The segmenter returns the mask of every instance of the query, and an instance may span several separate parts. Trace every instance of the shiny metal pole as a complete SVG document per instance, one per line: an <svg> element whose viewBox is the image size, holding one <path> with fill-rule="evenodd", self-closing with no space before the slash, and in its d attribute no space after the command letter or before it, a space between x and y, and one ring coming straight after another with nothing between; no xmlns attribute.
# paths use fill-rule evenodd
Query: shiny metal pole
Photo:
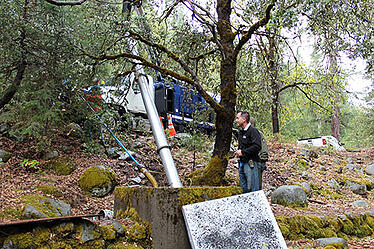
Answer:
<svg viewBox="0 0 374 249"><path fill-rule="evenodd" d="M146 109L147 115L151 125L152 131L156 141L157 149L161 157L163 164L168 180L170 186L176 188L183 187L181 182L177 171L171 154L169 145L166 138L165 133L162 127L154 101L151 97L147 76L145 74L143 67L139 65L136 65L136 69L138 81L144 105ZM137 47L136 41L129 39L128 42L130 50L133 54L138 55ZM136 10L138 15L143 15L143 11L141 7L137 7Z"/></svg>
<svg viewBox="0 0 374 249"><path fill-rule="evenodd" d="M178 173L175 166L165 134L160 121L156 107L153 101L150 96L146 76L143 75L139 76L139 81L138 79L143 100L151 126L156 143L158 151L161 157L170 186L177 188L182 186Z"/></svg>

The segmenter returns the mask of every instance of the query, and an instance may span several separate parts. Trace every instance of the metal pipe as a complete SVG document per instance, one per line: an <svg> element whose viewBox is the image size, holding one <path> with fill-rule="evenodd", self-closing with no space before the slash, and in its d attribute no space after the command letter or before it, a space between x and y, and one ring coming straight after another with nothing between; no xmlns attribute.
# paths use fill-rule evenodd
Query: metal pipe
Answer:
<svg viewBox="0 0 374 249"><path fill-rule="evenodd" d="M143 100L151 126L158 150L163 163L168 180L171 187L177 188L182 186L178 173L175 166L165 134L160 121L156 107L153 101L150 96L146 77L143 73L139 78L138 82L139 82L141 92ZM142 69L139 70L142 71Z"/></svg>
<svg viewBox="0 0 374 249"><path fill-rule="evenodd" d="M154 101L151 97L150 90L148 87L148 80L143 68L140 63L135 66L136 70L141 93L144 105L146 109L147 115L151 125L152 131L156 141L157 149L160 155L168 180L170 186L177 188L182 186L178 173L176 169L164 131L162 127ZM128 44L131 51L134 55L138 55L137 46L137 42L132 39L128 39ZM143 10L141 6L135 6L135 10L139 16L143 16Z"/></svg>

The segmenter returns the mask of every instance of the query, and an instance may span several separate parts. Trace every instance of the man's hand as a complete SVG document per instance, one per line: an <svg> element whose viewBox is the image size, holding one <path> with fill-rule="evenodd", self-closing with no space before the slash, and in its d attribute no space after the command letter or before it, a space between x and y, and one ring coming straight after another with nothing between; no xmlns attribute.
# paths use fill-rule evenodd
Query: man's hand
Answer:
<svg viewBox="0 0 374 249"><path fill-rule="evenodd" d="M240 157L238 156L242 156L243 155L241 150L236 150L238 151L235 151L234 155Z"/></svg>

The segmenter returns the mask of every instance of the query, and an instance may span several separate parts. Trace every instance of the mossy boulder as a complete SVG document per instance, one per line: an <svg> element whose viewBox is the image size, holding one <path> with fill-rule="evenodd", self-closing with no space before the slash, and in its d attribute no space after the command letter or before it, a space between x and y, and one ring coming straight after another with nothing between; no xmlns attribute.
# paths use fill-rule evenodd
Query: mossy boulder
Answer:
<svg viewBox="0 0 374 249"><path fill-rule="evenodd" d="M342 238L346 240L351 236L355 236L361 238L373 235L374 231L374 213L370 212L353 215L341 215L337 217L322 217L306 215L308 216L299 215L291 217L283 216L276 218L279 227L283 235L286 239L293 240L308 238L312 239L336 237Z"/></svg>
<svg viewBox="0 0 374 249"><path fill-rule="evenodd" d="M46 165L47 168L50 169L54 170L57 175L70 175L76 168L76 163L70 159L68 158L58 157L48 162Z"/></svg>
<svg viewBox="0 0 374 249"><path fill-rule="evenodd" d="M50 217L69 216L71 215L71 209L69 205L61 201L56 200L48 198L37 196L25 196L25 205L21 212L23 217L27 219L44 218Z"/></svg>
<svg viewBox="0 0 374 249"><path fill-rule="evenodd" d="M0 162L4 162L5 163L10 159L11 155L10 153L4 150L1 150L0 148Z"/></svg>
<svg viewBox="0 0 374 249"><path fill-rule="evenodd" d="M87 169L81 176L79 180L79 185L82 190L90 195L94 197L103 197L109 194L114 188L117 182L117 175L108 168L101 166L95 166Z"/></svg>
<svg viewBox="0 0 374 249"><path fill-rule="evenodd" d="M229 158L228 155L225 157L221 158L217 156L214 156L210 161L206 167L206 168L197 170L188 175L187 178L193 187L194 186L220 186L224 184L224 179L226 170L226 166L228 162Z"/></svg>
<svg viewBox="0 0 374 249"><path fill-rule="evenodd" d="M149 225L145 226L140 222L126 221L126 227L129 230L118 233L113 225L120 225L121 229L126 228L118 222L112 220L105 225L98 225L87 220L73 220L69 222L60 223L56 222L50 223L40 223L36 226L24 226L19 229L12 227L3 227L0 236L0 248L8 248L27 249L31 248L50 249L59 249L80 248L84 249L101 248L115 248L134 249L151 248L152 243L149 239L150 228Z"/></svg>

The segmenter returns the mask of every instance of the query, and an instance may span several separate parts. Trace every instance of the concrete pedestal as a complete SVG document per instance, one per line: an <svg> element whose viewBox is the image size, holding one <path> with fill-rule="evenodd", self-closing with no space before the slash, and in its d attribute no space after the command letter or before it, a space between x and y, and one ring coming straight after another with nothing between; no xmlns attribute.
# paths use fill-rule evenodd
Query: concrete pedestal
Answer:
<svg viewBox="0 0 374 249"><path fill-rule="evenodd" d="M145 220L151 224L151 233L153 244L153 248L158 249L189 249L191 248L182 212L182 206L230 196L240 194L242 190L238 187L206 187L174 188L129 187L120 187L115 189L114 196L115 194L114 210L116 214L120 210L124 211L130 208L134 208L141 218Z"/></svg>

